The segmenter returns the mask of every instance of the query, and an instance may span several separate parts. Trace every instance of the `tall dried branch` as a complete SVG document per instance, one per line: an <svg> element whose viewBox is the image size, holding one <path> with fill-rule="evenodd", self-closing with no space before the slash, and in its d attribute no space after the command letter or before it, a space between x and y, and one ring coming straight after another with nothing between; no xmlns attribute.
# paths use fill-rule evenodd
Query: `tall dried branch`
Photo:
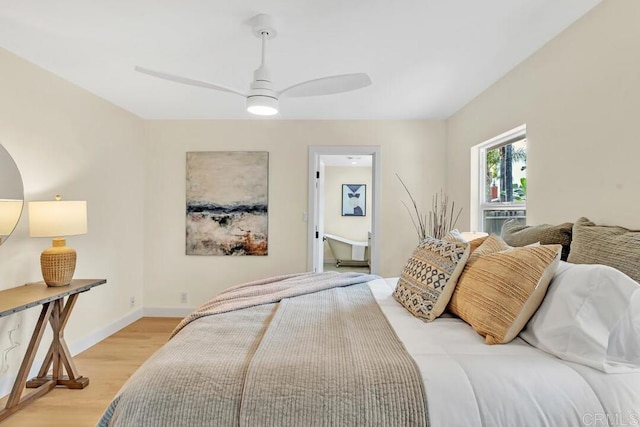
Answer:
<svg viewBox="0 0 640 427"><path fill-rule="evenodd" d="M429 236L439 239L443 238L446 234L455 227L462 212L462 207L456 213L455 202L451 202L451 206L449 208L449 197L441 190L432 197L432 208L428 213L422 214L419 209L416 202L409 189L397 173L396 175L409 197L412 204L414 215L410 207L406 203L402 202L406 209L414 226L420 242Z"/></svg>

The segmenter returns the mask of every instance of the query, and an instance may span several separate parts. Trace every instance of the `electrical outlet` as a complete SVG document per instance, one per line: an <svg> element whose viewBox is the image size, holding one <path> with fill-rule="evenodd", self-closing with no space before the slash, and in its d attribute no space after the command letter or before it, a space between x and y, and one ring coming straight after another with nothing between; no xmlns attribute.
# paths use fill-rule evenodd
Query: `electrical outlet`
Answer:
<svg viewBox="0 0 640 427"><path fill-rule="evenodd" d="M186 304L187 302L188 304L188 294L187 292L184 292L180 293L180 303Z"/></svg>
<svg viewBox="0 0 640 427"><path fill-rule="evenodd" d="M135 296L131 296L130 299L130 307L134 307L135 305Z"/></svg>

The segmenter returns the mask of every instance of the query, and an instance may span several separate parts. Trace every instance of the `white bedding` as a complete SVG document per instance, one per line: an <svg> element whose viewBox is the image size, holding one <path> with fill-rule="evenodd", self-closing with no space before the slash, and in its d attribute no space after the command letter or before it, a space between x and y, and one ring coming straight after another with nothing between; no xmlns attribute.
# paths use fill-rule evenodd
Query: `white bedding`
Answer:
<svg viewBox="0 0 640 427"><path fill-rule="evenodd" d="M562 427L577 426L640 426L640 373L626 374L606 374L589 367L561 360L529 345L519 338L508 344L490 346L468 325L458 318L449 317L426 323L408 313L392 296L397 279L380 279L368 283L375 297L398 336L417 363L425 382L431 426L437 427L460 426L536 426Z"/></svg>

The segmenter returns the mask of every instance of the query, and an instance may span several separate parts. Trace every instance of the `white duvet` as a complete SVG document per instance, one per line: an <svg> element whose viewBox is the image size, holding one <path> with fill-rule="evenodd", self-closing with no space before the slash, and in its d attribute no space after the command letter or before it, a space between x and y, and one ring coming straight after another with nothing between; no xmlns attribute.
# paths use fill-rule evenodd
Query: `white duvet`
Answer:
<svg viewBox="0 0 640 427"><path fill-rule="evenodd" d="M509 344L490 346L468 325L458 318L440 318L433 322L426 323L412 316L392 296L397 279L379 279L369 283L374 295L395 331L417 363L425 382L431 426L436 427L460 426L551 427L590 426L640 426L640 373L607 374L586 366L564 361L531 346L518 337Z"/></svg>

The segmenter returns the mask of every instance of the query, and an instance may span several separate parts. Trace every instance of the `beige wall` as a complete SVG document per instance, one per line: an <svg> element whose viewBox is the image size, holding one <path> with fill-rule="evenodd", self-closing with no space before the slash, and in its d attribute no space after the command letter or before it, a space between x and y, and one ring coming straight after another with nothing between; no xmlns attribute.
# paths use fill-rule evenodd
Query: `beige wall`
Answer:
<svg viewBox="0 0 640 427"><path fill-rule="evenodd" d="M142 284L144 152L142 120L73 85L5 51L0 49L0 142L13 157L22 174L26 200L52 199L58 193L68 200L88 200L89 233L85 235L68 237L67 243L78 251L76 278L106 278L108 283L80 296L66 330L67 341L72 345L132 312L128 302L131 295L137 298L137 308L141 308ZM28 282L41 280L39 257L42 250L51 245L51 239L28 238L27 213L24 213L13 235L0 248L0 289L11 288ZM0 319L0 354L9 346L8 331L20 323L20 329L12 336L21 345L9 353L10 366L6 374L0 373L0 380L16 373L40 309L32 309Z"/></svg>
<svg viewBox="0 0 640 427"><path fill-rule="evenodd" d="M640 3L636 0L606 0L458 112L447 121L447 187L452 199L465 205L462 229L468 226L470 147L523 123L527 124L528 148L528 222L532 224L572 221L583 215L597 222L640 228L640 212L638 162L640 155L640 140L637 123L640 112Z"/></svg>
<svg viewBox="0 0 640 427"><path fill-rule="evenodd" d="M445 130L443 121L281 121L277 120L229 121L151 121L145 122L147 146L147 175L145 199L145 307L179 307L179 293L188 292L190 296L189 306L200 303L225 288L246 281L278 274L307 271L307 225L303 220L303 212L307 211L308 165L308 148L312 145L379 145L381 149L381 200L380 273L385 276L397 276L416 243L412 226L406 212L399 201L404 195L394 173L398 172L422 200L430 200L432 194L444 185L444 162L434 161L426 168L424 159L445 159ZM185 152L206 150L256 150L269 151L269 255L265 257L203 257L185 256Z"/></svg>

